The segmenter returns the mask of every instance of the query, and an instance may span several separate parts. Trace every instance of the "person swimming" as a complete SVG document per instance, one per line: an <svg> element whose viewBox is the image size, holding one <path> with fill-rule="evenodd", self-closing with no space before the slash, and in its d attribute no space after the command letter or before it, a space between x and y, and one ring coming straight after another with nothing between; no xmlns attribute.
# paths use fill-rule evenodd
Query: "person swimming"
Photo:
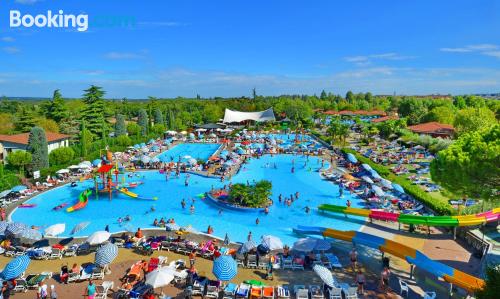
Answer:
<svg viewBox="0 0 500 299"><path fill-rule="evenodd" d="M77 185L76 181L73 181L70 186L72 187L76 187Z"/></svg>

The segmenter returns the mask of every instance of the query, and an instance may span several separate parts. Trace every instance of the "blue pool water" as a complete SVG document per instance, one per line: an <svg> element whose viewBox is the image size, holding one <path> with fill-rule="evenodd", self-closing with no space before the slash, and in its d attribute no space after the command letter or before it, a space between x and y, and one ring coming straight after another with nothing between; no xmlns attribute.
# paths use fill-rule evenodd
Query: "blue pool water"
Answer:
<svg viewBox="0 0 500 299"><path fill-rule="evenodd" d="M212 143L186 143L182 144L179 144L160 154L158 157L162 161L167 161L160 158L165 157L169 159L167 160L177 162L181 156L181 158L187 155L198 160L206 161L210 156L214 154L221 145Z"/></svg>
<svg viewBox="0 0 500 299"><path fill-rule="evenodd" d="M216 236L224 237L226 231L232 241L245 241L249 231L253 232L254 240L265 234L272 234L280 237L285 243L292 244L297 237L291 230L298 225L321 226L344 230L356 230L360 228L360 223L346 221L341 217L325 217L315 210L320 203L343 205L347 199L351 199L353 206L360 206L361 200L350 196L346 190L343 199L339 198L338 186L322 179L318 172L321 165L319 158L309 158L308 164L304 167L305 157L288 155L266 155L259 159L253 159L241 169L239 173L232 178L232 183L264 179L272 181L274 205L270 208L269 216L259 212L242 212L225 210L219 216L219 208L210 203L195 197L201 193L210 190L211 186L220 187L224 184L220 180L191 175L189 186L184 187L185 173L179 179L172 175L169 181L157 171L139 172L146 184L130 190L144 197L158 197L157 201L134 199L120 193L114 195L113 200L109 201L107 194L101 194L98 201L93 196L86 208L69 214L65 210L53 211L53 207L65 202L73 204L82 190L92 187L92 181L85 182L74 188L66 185L37 196L27 202L37 204L35 208L16 209L11 219L31 225L46 226L57 223L66 223L67 231L64 235L68 236L74 225L84 221L90 221L90 225L77 236L86 236L97 230L102 230L109 224L111 233L126 230L133 231L138 227L145 228L150 226L155 218L175 218L176 223L182 226L192 225L196 230L205 232L209 224L214 227ZM278 197L280 193L287 197L296 192L300 191L300 197L290 208L278 203ZM133 219L125 225L118 224L117 219L129 214ZM189 206L191 198L196 198L194 215L189 214ZM182 210L180 202L183 197L189 202L186 210ZM305 205L315 209L309 215L304 212ZM295 173L291 174L292 160L295 159ZM267 168L267 164L273 165L276 162L277 169ZM155 212L149 212L152 205L156 208ZM256 225L255 221L258 216L260 224Z"/></svg>

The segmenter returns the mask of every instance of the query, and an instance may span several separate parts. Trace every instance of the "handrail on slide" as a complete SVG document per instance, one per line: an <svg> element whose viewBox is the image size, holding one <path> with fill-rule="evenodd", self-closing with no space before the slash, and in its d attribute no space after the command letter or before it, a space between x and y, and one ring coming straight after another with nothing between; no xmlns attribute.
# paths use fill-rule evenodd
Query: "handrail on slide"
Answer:
<svg viewBox="0 0 500 299"><path fill-rule="evenodd" d="M323 204L318 207L319 210L347 215L353 215L371 218L373 219L396 222L407 224L411 224L433 226L445 226L449 227L464 226L475 226L489 222L498 221L500 218L500 207L487 212L469 215L451 216L426 216L414 215L395 213L377 210L372 210L333 205L327 204Z"/></svg>

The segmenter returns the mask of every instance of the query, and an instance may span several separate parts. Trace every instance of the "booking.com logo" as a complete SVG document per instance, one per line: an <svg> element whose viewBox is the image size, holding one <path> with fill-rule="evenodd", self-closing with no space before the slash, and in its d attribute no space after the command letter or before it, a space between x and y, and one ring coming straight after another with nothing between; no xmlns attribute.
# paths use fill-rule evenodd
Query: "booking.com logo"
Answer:
<svg viewBox="0 0 500 299"><path fill-rule="evenodd" d="M11 28L23 27L28 28L34 27L41 28L73 28L80 32L86 32L90 27L95 28L107 28L130 27L136 27L136 20L134 16L111 15L96 15L91 18L86 14L65 14L63 10L60 10L55 13L49 9L45 14L30 15L32 14L23 14L18 10L10 10L10 21L9 23Z"/></svg>

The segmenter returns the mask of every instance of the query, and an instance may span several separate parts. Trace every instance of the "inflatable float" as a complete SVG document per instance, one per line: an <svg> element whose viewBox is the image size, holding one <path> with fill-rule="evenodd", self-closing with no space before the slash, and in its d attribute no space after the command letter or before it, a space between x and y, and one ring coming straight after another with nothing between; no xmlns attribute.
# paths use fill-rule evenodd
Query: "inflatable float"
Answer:
<svg viewBox="0 0 500 299"><path fill-rule="evenodd" d="M57 211L67 206L69 204L67 203L63 203L53 208L53 210Z"/></svg>
<svg viewBox="0 0 500 299"><path fill-rule="evenodd" d="M21 204L20 203L19 208L31 208L36 207L36 204Z"/></svg>
<svg viewBox="0 0 500 299"><path fill-rule="evenodd" d="M79 195L78 202L74 205L73 206L66 209L67 212L71 212L85 208L88 203L89 196L93 193L92 192L91 190L85 190Z"/></svg>

